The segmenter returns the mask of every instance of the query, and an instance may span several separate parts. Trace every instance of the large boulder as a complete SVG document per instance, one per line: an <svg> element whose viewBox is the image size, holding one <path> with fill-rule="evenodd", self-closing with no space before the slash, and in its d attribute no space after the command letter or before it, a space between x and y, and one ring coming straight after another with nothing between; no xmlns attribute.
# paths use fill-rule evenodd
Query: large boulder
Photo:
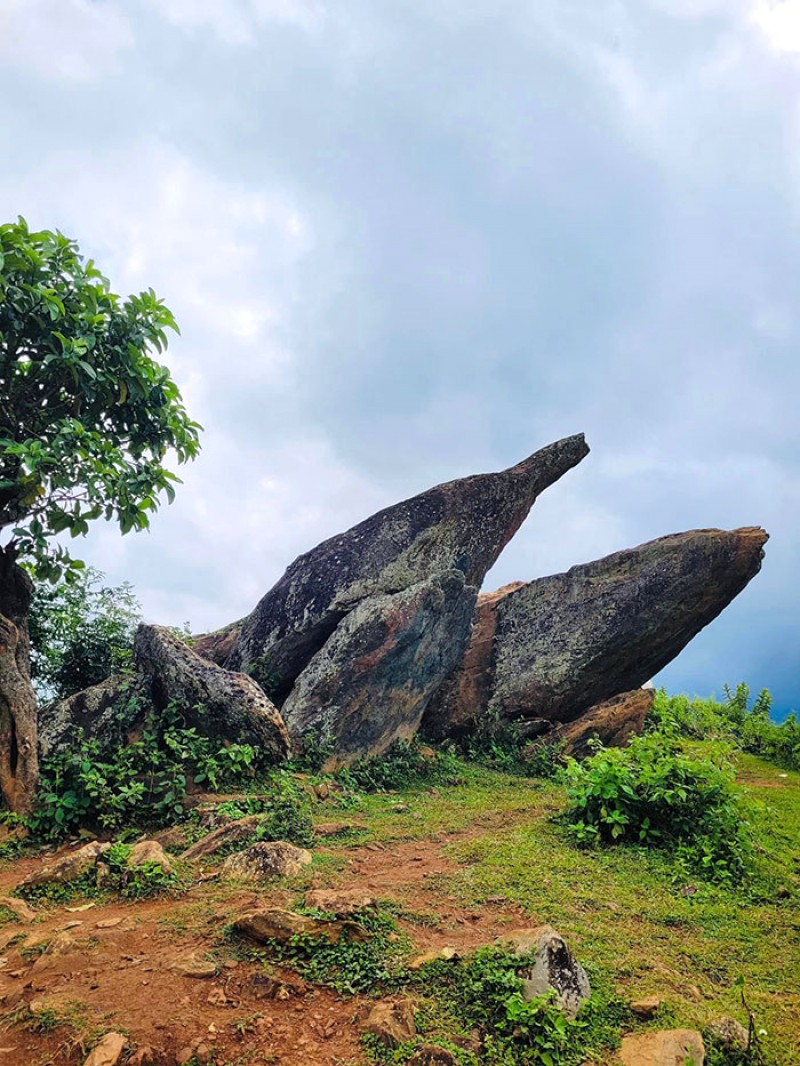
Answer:
<svg viewBox="0 0 800 1066"><path fill-rule="evenodd" d="M759 571L767 535L763 529L750 527L731 531L704 529L671 535L508 591L492 605L494 633L490 648L481 652L491 680L479 690L483 701L479 703L457 676L447 683L447 698L432 704L424 726L435 735L446 735L480 719L484 715L531 723L574 721L592 706L618 694L638 688L670 662L703 627L713 620Z"/></svg>
<svg viewBox="0 0 800 1066"><path fill-rule="evenodd" d="M416 732L429 699L460 660L468 641L477 590L465 586L461 571L448 571L393 595L374 596L351 611L298 678L282 712L293 742L301 746L310 736L329 751L327 770L363 755L382 753L394 740L411 738Z"/></svg>
<svg viewBox="0 0 800 1066"><path fill-rule="evenodd" d="M446 571L458 568L465 576L465 584L479 588L486 573L526 517L537 496L589 453L582 434L556 442L505 471L469 477L443 484L375 514L348 531L331 538L293 562L276 586L267 593L249 616L225 665L232 669L252 669L270 674L270 691L279 704L287 697L296 678L329 638L345 616L364 599L399 592Z"/></svg>
<svg viewBox="0 0 800 1066"><path fill-rule="evenodd" d="M130 695L135 694L136 684L131 678L124 675L113 675L102 682L66 698L44 705L40 711L38 740L40 756L46 757L67 747L81 734L98 739L103 747L119 743L124 735L120 710Z"/></svg>
<svg viewBox="0 0 800 1066"><path fill-rule="evenodd" d="M179 706L187 725L196 727L199 733L225 741L239 741L253 744L279 761L287 756L289 748L288 735L279 711L255 682L244 674L224 669L202 658L167 628L144 624L139 626L135 638L134 653L137 670L149 683L150 695L156 707L163 708L173 701Z"/></svg>

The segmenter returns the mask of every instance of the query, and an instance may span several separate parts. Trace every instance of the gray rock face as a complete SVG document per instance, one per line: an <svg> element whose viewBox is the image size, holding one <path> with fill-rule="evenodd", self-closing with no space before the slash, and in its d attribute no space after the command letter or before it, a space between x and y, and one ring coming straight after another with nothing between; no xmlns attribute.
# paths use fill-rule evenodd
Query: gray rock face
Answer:
<svg viewBox="0 0 800 1066"><path fill-rule="evenodd" d="M462 656L469 637L476 590L465 586L462 572L449 571L393 595L375 596L355 608L344 620L298 678L282 712L293 742L300 744L310 735L331 746L328 768L347 763L360 755L381 753L396 739L410 739L416 732L429 699Z"/></svg>
<svg viewBox="0 0 800 1066"><path fill-rule="evenodd" d="M103 745L112 743L118 736L118 704L124 699L131 679L122 675L113 675L104 681L69 697L42 707L39 717L39 751L41 756L47 756L64 748L74 741L79 730L100 740Z"/></svg>
<svg viewBox="0 0 800 1066"><path fill-rule="evenodd" d="M232 669L264 667L277 679L272 693L279 704L287 697L296 678L328 639L345 616L364 599L399 592L450 569L460 569L468 586L480 587L486 573L526 517L537 496L589 453L582 434L554 443L505 471L470 477L443 484L378 513L299 557L249 616L225 665Z"/></svg>
<svg viewBox="0 0 800 1066"><path fill-rule="evenodd" d="M288 736L279 712L256 683L246 675L221 668L202 658L166 628L141 624L136 633L134 651L137 670L149 683L152 700L159 709L174 700L183 710L188 725L196 727L201 734L227 740L251 743L272 754L277 761L284 759L289 750Z"/></svg>
<svg viewBox="0 0 800 1066"><path fill-rule="evenodd" d="M222 866L222 873L226 876L260 881L295 876L301 872L304 867L312 862L311 852L283 841L277 842L262 842L254 844L242 851L234 853L227 858Z"/></svg>
<svg viewBox="0 0 800 1066"><path fill-rule="evenodd" d="M561 935L547 925L513 931L498 939L498 945L511 949L514 954L531 955L531 962L520 968L518 975L523 981L523 997L529 1001L554 989L565 1013L572 1018L576 1016L582 1004L589 999L591 992L590 984L585 971L575 959Z"/></svg>
<svg viewBox="0 0 800 1066"><path fill-rule="evenodd" d="M713 620L759 571L767 535L762 529L750 527L732 531L698 530L668 536L515 588L509 587L482 599L483 621L480 612L462 668L447 682L426 715L424 730L435 736L457 735L469 729L487 713L530 725L528 736L547 732L547 723L573 721L596 704L640 686L670 662L703 627ZM481 680L473 685L464 668Z"/></svg>

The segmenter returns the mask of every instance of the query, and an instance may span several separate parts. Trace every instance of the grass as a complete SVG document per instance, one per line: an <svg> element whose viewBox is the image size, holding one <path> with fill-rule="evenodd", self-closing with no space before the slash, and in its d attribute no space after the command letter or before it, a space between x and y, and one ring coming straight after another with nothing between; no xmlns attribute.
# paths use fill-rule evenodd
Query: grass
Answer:
<svg viewBox="0 0 800 1066"><path fill-rule="evenodd" d="M555 816L567 806L564 786L471 766L462 765L458 785L410 788L391 794L361 796L351 804L352 813L367 830L358 841L329 844L332 858L368 841L386 844L425 839L438 842L459 870L425 882L440 895L472 908L498 895L520 906L532 922L547 922L564 935L579 959L626 1000L656 993L665 1004L656 1023L701 1029L723 1013L745 1020L734 981L742 975L759 1025L767 1031L763 1047L772 1066L794 1066L800 1059L800 773L782 770L751 755L738 756L738 777L752 799L751 827L756 845L755 869L747 881L723 887L699 880L663 851L628 846L584 850L575 846Z"/></svg>

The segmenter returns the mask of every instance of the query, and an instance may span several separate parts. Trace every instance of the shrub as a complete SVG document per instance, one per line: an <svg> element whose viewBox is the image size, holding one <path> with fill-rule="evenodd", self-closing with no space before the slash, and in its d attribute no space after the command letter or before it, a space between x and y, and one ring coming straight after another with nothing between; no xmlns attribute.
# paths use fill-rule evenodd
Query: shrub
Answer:
<svg viewBox="0 0 800 1066"><path fill-rule="evenodd" d="M359 759L337 773L337 779L346 787L357 791L370 792L391 791L434 782L448 782L458 773L458 761L452 754L425 747L415 738L409 742L397 740L382 754Z"/></svg>
<svg viewBox="0 0 800 1066"><path fill-rule="evenodd" d="M253 837L253 841L287 841L301 847L310 847L314 841L312 819L308 794L296 784L286 772L278 771L271 777L269 795L247 797L221 804L217 809L218 813L236 819L256 814L263 815Z"/></svg>
<svg viewBox="0 0 800 1066"><path fill-rule="evenodd" d="M579 842L629 843L676 847L680 857L709 878L723 881L743 875L747 864L749 844L745 826L742 794L734 784L734 770L723 749L718 749L716 761L695 758L680 751L676 744L659 733L633 739L627 749L600 749L583 763L571 760L567 770L569 806L565 816Z"/></svg>

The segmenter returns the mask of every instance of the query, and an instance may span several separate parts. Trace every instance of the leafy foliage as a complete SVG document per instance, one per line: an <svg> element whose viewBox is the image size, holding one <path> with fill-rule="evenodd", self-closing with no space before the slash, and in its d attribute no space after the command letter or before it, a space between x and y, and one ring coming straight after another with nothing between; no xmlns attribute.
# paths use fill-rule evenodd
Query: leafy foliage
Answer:
<svg viewBox="0 0 800 1066"><path fill-rule="evenodd" d="M31 607L29 623L32 646L32 672L35 686L42 697L62 698L102 681L113 673L127 672L131 669L133 636L141 617L140 605L129 582L112 588L102 584L104 575L93 568L86 568L72 581L41 585L36 589Z"/></svg>
<svg viewBox="0 0 800 1066"><path fill-rule="evenodd" d="M199 426L187 417L178 389L166 369L152 358L151 349L162 352L167 344L166 329L178 330L172 314L151 290L121 300L93 263L82 258L76 243L58 232L32 231L22 219L0 226L0 529L10 528L17 553L28 559L40 576L55 579L80 567L53 538L65 532L74 537L87 533L90 521L100 518L116 521L123 533L146 528L163 495L171 502L177 477L164 463L171 450L181 464L197 455Z"/></svg>
<svg viewBox="0 0 800 1066"><path fill-rule="evenodd" d="M734 690L724 685L724 698L722 702L711 699L690 698L685 695L669 696L664 689L658 691L650 720L650 728L671 736L683 736L696 739L719 738L729 741L744 751L759 756L788 769L800 770L800 723L794 713L790 714L783 723L774 722L770 717L772 700L769 691L764 688L752 701L749 687L741 682Z"/></svg>
<svg viewBox="0 0 800 1066"><path fill-rule="evenodd" d="M458 773L458 762L451 754L423 746L416 737L410 742L397 740L381 755L364 757L338 772L337 779L346 787L356 791L371 792L391 791L416 785L447 781Z"/></svg>
<svg viewBox="0 0 800 1066"><path fill-rule="evenodd" d="M267 841L287 841L301 847L310 847L314 841L309 797L305 791L298 787L287 773L278 770L270 779L270 790L267 795L250 797L224 803L217 808L217 813L236 819L255 814L262 816L250 842ZM242 846L241 842L236 845L237 849Z"/></svg>
<svg viewBox="0 0 800 1066"><path fill-rule="evenodd" d="M749 841L745 826L745 811L741 794L734 784L734 770L725 749L718 748L714 759L692 757L660 733L633 739L626 749L600 749L581 764L572 759L567 768L568 792L571 803L566 815L579 842L632 843L671 847L694 868L711 879L726 880L743 875L748 861Z"/></svg>
<svg viewBox="0 0 800 1066"><path fill-rule="evenodd" d="M122 735L125 726L144 716L135 740L104 749L96 739L81 739L71 748L42 760L39 804L29 822L35 836L55 840L86 825L107 830L132 825L147 826L172 824L184 814L183 801L190 778L213 789L249 781L260 767L260 754L249 744L220 745L185 725L179 708L171 704L164 711L144 710L134 695L118 710L118 724Z"/></svg>

